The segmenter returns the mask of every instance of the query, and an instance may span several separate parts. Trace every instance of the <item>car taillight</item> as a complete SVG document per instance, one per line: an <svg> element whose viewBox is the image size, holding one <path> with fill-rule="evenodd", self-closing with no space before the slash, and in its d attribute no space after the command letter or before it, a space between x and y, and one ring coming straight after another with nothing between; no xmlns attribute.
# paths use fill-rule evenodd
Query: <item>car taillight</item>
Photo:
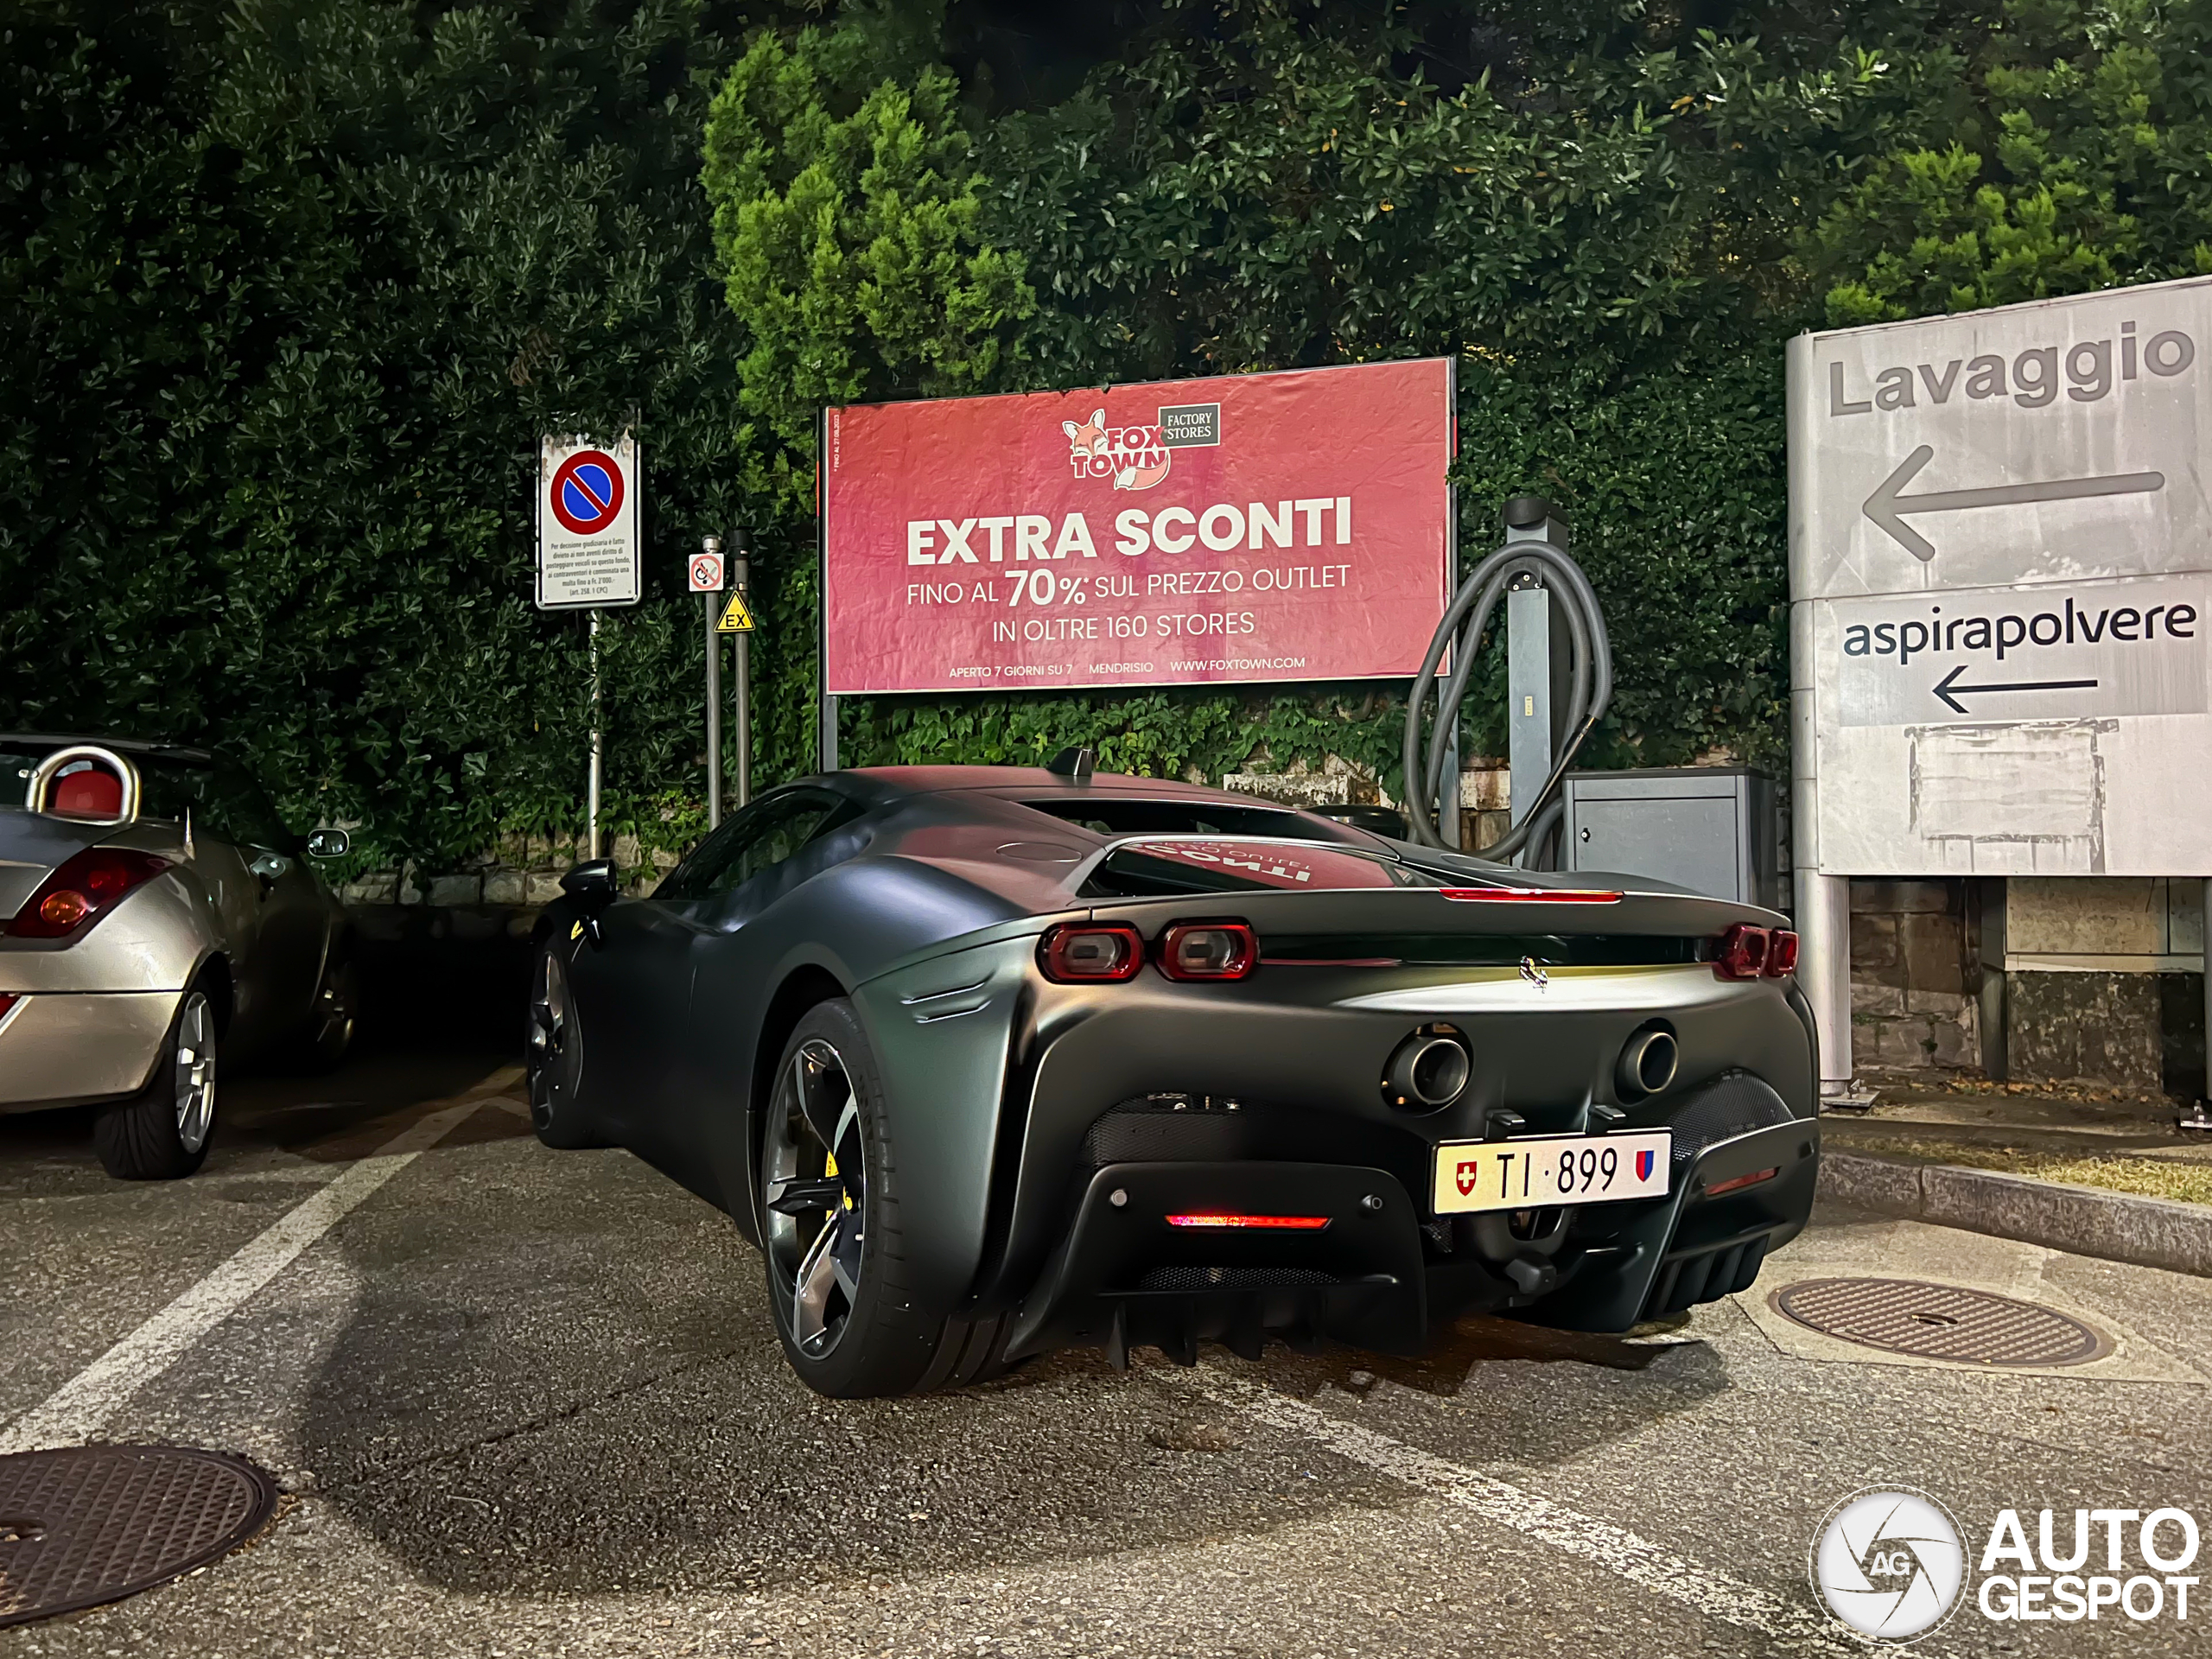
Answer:
<svg viewBox="0 0 2212 1659"><path fill-rule="evenodd" d="M1046 978L1058 982L1126 982L1141 971L1145 954L1142 938L1133 925L1123 923L1059 925L1047 931L1039 944L1038 962Z"/></svg>
<svg viewBox="0 0 2212 1659"><path fill-rule="evenodd" d="M1165 931L1159 944L1157 960L1160 971L1170 980L1240 980L1252 973L1258 961L1256 938L1250 925L1240 921L1175 923Z"/></svg>
<svg viewBox="0 0 2212 1659"><path fill-rule="evenodd" d="M1762 977L1785 977L1795 971L1799 961L1799 936L1789 930L1764 928L1745 923L1732 925L1718 940L1713 962L1715 975L1725 980L1749 980Z"/></svg>
<svg viewBox="0 0 2212 1659"><path fill-rule="evenodd" d="M33 938L67 938L92 926L131 890L170 867L170 860L134 849L104 846L85 849L57 867L25 900L6 929L12 937Z"/></svg>
<svg viewBox="0 0 2212 1659"><path fill-rule="evenodd" d="M1771 935L1764 970L1769 976L1782 977L1793 973L1797 966L1799 956L1799 936L1789 930L1773 930Z"/></svg>
<svg viewBox="0 0 2212 1659"><path fill-rule="evenodd" d="M1710 1198L1737 1191L1775 1179L1779 1173L1779 1166L1745 1174L1704 1187L1704 1196Z"/></svg>
<svg viewBox="0 0 2212 1659"><path fill-rule="evenodd" d="M1770 930L1752 925L1737 923L1727 929L1720 938L1713 963L1714 972L1720 979L1738 981L1759 978L1764 970L1770 944Z"/></svg>
<svg viewBox="0 0 2212 1659"><path fill-rule="evenodd" d="M1330 1224L1330 1217L1268 1215L1229 1212L1210 1212L1192 1214L1169 1215L1165 1218L1170 1226L1182 1229L1289 1230L1307 1231L1325 1230Z"/></svg>
<svg viewBox="0 0 2212 1659"><path fill-rule="evenodd" d="M22 1000L19 994L0 993L0 1022L3 1022L9 1012L16 1002Z"/></svg>

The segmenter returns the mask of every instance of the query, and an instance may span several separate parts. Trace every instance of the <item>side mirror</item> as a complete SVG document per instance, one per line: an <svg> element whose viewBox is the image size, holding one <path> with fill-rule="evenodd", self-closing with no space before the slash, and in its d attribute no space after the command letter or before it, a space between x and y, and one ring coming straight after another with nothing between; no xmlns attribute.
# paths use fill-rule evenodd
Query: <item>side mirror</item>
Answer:
<svg viewBox="0 0 2212 1659"><path fill-rule="evenodd" d="M613 860L603 858L578 864L561 878L560 886L588 915L594 915L612 904L619 895L618 867Z"/></svg>
<svg viewBox="0 0 2212 1659"><path fill-rule="evenodd" d="M333 828L321 828L311 831L306 840L306 849L308 856L321 860L334 860L346 856L350 849L350 836L346 830Z"/></svg>

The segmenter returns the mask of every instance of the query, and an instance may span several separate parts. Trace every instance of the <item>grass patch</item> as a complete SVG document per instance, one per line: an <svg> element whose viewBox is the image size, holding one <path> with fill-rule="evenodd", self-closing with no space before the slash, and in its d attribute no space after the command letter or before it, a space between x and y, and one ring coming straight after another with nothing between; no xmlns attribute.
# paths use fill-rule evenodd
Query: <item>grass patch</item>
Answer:
<svg viewBox="0 0 2212 1659"><path fill-rule="evenodd" d="M1959 1166L1994 1170L2052 1181L2096 1187L2161 1198L2212 1205L2212 1164L2120 1156L2087 1157L1903 1136L1853 1134L1847 1141L1837 1137L1837 1150L1875 1152Z"/></svg>

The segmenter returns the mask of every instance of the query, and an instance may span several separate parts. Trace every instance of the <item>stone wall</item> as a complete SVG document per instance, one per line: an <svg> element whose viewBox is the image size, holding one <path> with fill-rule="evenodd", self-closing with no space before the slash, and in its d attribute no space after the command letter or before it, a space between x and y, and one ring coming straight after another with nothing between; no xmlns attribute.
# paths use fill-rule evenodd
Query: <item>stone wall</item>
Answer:
<svg viewBox="0 0 2212 1659"><path fill-rule="evenodd" d="M369 872L341 886L340 896L349 907L417 906L461 908L476 906L538 908L560 896L559 878L588 855L584 845L541 837L504 836L493 849L464 862L461 869L434 874L421 872L411 861L396 871ZM607 851L626 874L626 890L636 896L648 896L679 860L675 853L658 849L646 853L634 835L614 836Z"/></svg>
<svg viewBox="0 0 2212 1659"><path fill-rule="evenodd" d="M1860 879L1852 882L1851 976L1853 1070L1975 1067L1981 1059L1977 1004L1980 972L1966 881L1955 879L1915 880Z"/></svg>
<svg viewBox="0 0 2212 1659"><path fill-rule="evenodd" d="M2086 1080L2190 1096L2203 1092L2202 918L2202 882L2197 879L2014 876L2006 880L2005 950L2008 1055L2012 1077L2024 1080Z"/></svg>
<svg viewBox="0 0 2212 1659"><path fill-rule="evenodd" d="M1335 755L1326 756L1320 768L1310 768L1302 761L1282 772L1267 770L1264 752L1247 762L1247 769L1225 775L1220 787L1297 807L1358 804L1395 806L1370 770ZM1496 842L1510 828L1510 772L1504 760L1478 756L1470 760L1459 779L1463 846L1474 849Z"/></svg>

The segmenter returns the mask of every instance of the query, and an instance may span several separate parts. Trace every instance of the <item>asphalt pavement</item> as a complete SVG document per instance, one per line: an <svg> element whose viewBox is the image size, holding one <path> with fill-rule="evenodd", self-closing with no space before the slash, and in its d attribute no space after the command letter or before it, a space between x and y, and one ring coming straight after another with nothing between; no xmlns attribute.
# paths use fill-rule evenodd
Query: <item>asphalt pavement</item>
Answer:
<svg viewBox="0 0 2212 1659"><path fill-rule="evenodd" d="M277 1476L286 1499L254 1543L188 1578L112 1606L0 1632L0 1655L1069 1654L1310 1656L1583 1652L1643 1656L1852 1652L1808 1584L1808 1549L1827 1512L1862 1487L1909 1485L1941 1500L1977 1555L1999 1510L2089 1508L2180 1506L2212 1522L2212 1281L1832 1208L1744 1294L1623 1338L1562 1335L1501 1320L1466 1320L1422 1361L1272 1349L1255 1365L1210 1347L1191 1370L1146 1353L1123 1375L1094 1354L1060 1355L960 1395L857 1404L815 1398L786 1371L764 1306L759 1260L722 1217L623 1152L549 1152L529 1134L515 1070L493 1051L367 1055L334 1078L237 1078L222 1140L200 1176L175 1185L118 1185L100 1173L79 1116L1 1119L0 1450L86 1440L190 1444L245 1453ZM1973 1285L2075 1313L2101 1333L2110 1351L2087 1367L2027 1375L1901 1361L1795 1328L1768 1300L1791 1281L1847 1272ZM1916 1650L1935 1653L2205 1653L2212 1599L2182 1621L2006 1624L1985 1619L1970 1604Z"/></svg>

